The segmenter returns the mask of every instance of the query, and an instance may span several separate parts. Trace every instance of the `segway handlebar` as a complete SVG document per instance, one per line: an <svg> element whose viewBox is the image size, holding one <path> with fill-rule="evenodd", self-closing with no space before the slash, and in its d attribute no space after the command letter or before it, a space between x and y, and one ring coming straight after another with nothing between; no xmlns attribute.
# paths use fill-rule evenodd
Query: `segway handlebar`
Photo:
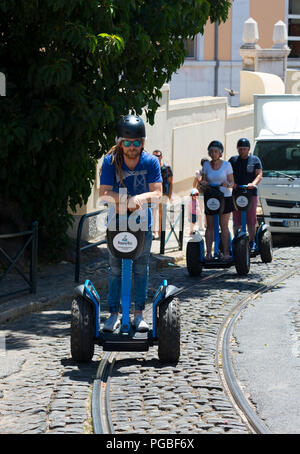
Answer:
<svg viewBox="0 0 300 454"><path fill-rule="evenodd" d="M222 185L218 184L212 183L207 183L207 187L208 186L216 188L218 188Z"/></svg>
<svg viewBox="0 0 300 454"><path fill-rule="evenodd" d="M233 192L232 194L234 203L236 210L241 211L248 211L251 209L252 205L252 196L251 192L248 188L248 185L236 185L236 187Z"/></svg>

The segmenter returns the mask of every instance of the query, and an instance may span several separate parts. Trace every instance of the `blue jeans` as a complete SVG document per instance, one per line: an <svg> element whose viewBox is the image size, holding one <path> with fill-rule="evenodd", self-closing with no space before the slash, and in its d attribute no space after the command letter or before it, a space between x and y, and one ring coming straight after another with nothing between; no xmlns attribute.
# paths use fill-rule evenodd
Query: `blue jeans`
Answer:
<svg viewBox="0 0 300 454"><path fill-rule="evenodd" d="M149 230L145 232L145 241L143 250L140 255L133 262L133 266L132 268L134 280L134 292L135 310L143 310L147 299L148 284L149 266L149 260L152 241L152 232L150 228ZM121 291L122 260L111 255L108 250L109 256L108 285L108 294L107 301L109 306L110 312L119 312L120 307Z"/></svg>

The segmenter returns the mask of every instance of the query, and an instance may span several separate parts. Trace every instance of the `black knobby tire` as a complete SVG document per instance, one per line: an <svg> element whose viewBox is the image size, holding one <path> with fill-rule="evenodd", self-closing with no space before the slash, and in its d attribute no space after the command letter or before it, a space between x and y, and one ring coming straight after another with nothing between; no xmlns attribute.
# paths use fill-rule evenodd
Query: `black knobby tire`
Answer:
<svg viewBox="0 0 300 454"><path fill-rule="evenodd" d="M187 243L186 254L186 261L188 272L190 276L195 277L200 275L202 271L202 265L200 261L200 242L190 241Z"/></svg>
<svg viewBox="0 0 300 454"><path fill-rule="evenodd" d="M91 360L94 354L95 317L95 312L91 302L87 302L83 297L77 296L72 302L71 317L71 355L74 361L79 362L87 362Z"/></svg>
<svg viewBox="0 0 300 454"><path fill-rule="evenodd" d="M271 232L267 230L266 230L262 232L260 249L260 253L261 259L263 263L268 263L272 262L273 253L272 238Z"/></svg>
<svg viewBox="0 0 300 454"><path fill-rule="evenodd" d="M235 242L234 253L235 267L238 274L243 276L248 274L250 269L250 260L249 239L247 238L241 238Z"/></svg>
<svg viewBox="0 0 300 454"><path fill-rule="evenodd" d="M162 303L159 307L158 332L158 356L160 361L164 363L177 362L180 356L180 314L179 303L178 299L174 298L170 303L166 302Z"/></svg>

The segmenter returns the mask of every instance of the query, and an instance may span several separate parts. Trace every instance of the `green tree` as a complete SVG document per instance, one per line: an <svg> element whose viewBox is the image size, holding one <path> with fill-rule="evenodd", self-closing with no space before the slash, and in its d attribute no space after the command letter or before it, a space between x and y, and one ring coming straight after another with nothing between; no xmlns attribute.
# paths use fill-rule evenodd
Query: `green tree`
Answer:
<svg viewBox="0 0 300 454"><path fill-rule="evenodd" d="M26 221L38 220L41 233L52 247L61 245L72 219L67 209L68 204L74 212L76 205L87 201L95 176L95 161L112 146L115 134L115 124L119 116L131 112L141 113L144 107L149 122L153 124L161 87L184 62L184 39L201 32L209 17L211 22L226 20L231 1L225 0L2 0L0 4L0 70L7 76L7 96L0 101L0 195L2 200L17 202Z"/></svg>

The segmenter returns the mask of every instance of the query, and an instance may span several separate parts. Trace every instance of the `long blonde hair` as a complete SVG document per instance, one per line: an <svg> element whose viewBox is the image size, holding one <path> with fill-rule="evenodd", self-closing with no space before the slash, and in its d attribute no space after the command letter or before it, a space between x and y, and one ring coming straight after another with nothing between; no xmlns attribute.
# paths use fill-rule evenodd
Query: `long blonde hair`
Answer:
<svg viewBox="0 0 300 454"><path fill-rule="evenodd" d="M107 152L106 156L108 155L112 155L112 163L115 167L120 180L122 186L125 187L125 185L123 179L122 163L124 162L123 151L120 145L120 142L119 142L115 144L117 145L112 146L110 150Z"/></svg>

